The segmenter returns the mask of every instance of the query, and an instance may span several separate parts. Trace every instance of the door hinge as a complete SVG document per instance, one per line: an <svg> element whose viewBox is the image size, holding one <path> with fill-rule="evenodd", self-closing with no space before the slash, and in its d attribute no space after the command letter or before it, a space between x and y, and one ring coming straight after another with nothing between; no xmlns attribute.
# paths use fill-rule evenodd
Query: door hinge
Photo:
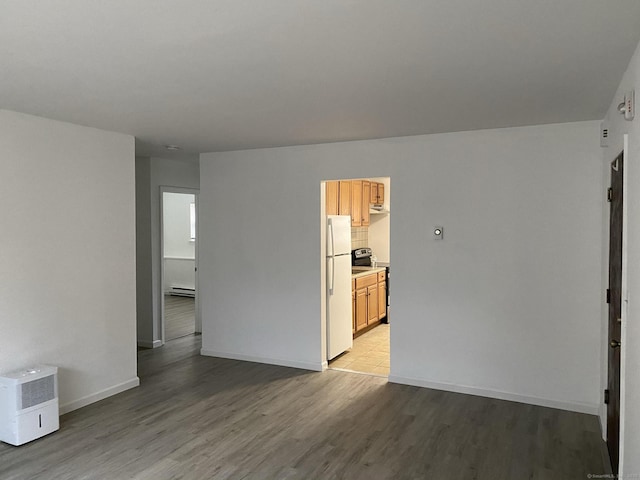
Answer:
<svg viewBox="0 0 640 480"><path fill-rule="evenodd" d="M612 188L608 188L607 193L607 201L610 202L612 201L613 197L613 192Z"/></svg>
<svg viewBox="0 0 640 480"><path fill-rule="evenodd" d="M609 404L610 398L610 394L609 389L605 389L604 392L604 402L605 404Z"/></svg>
<svg viewBox="0 0 640 480"><path fill-rule="evenodd" d="M606 302L607 304L611 303L611 291L612 290L608 289L606 291Z"/></svg>

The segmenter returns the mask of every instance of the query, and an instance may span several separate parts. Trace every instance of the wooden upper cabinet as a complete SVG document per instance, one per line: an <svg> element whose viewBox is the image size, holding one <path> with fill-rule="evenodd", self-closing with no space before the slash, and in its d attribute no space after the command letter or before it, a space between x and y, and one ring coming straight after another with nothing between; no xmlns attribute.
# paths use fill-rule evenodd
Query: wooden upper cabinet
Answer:
<svg viewBox="0 0 640 480"><path fill-rule="evenodd" d="M339 192L338 181L326 181L326 215L338 215L339 209L338 198L339 200Z"/></svg>
<svg viewBox="0 0 640 480"><path fill-rule="evenodd" d="M338 215L351 215L351 181L345 180L339 180L339 202Z"/></svg>
<svg viewBox="0 0 640 480"><path fill-rule="evenodd" d="M350 215L352 220L352 226L370 226L370 219L369 204L382 204L384 201L384 184L367 180L339 180L339 181L326 181L326 209L327 215Z"/></svg>
<svg viewBox="0 0 640 480"><path fill-rule="evenodd" d="M369 204L377 204L378 202L378 183L376 182L371 182L371 188Z"/></svg>
<svg viewBox="0 0 640 480"><path fill-rule="evenodd" d="M369 208L370 200L371 182L367 181L362 181L362 188L361 211L362 215L361 226L370 226L370 215Z"/></svg>
<svg viewBox="0 0 640 480"><path fill-rule="evenodd" d="M384 197L385 191L384 184L378 182L377 187L377 195L378 199L376 203L380 204L384 203Z"/></svg>
<svg viewBox="0 0 640 480"><path fill-rule="evenodd" d="M362 206L363 184L363 180L352 180L351 183L351 208L352 226L362 226Z"/></svg>
<svg viewBox="0 0 640 480"><path fill-rule="evenodd" d="M385 188L383 183L375 182L371 182L370 197L370 204L384 204L384 192Z"/></svg>

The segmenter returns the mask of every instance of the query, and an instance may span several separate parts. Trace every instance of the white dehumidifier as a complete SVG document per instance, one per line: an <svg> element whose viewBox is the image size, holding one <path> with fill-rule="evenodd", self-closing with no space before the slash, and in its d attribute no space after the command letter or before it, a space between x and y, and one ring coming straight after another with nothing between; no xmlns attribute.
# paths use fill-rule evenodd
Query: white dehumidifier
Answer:
<svg viewBox="0 0 640 480"><path fill-rule="evenodd" d="M18 446L36 439L59 429L59 415L57 373L57 367L38 365L33 367L8 373L0 376L0 441L13 445Z"/></svg>

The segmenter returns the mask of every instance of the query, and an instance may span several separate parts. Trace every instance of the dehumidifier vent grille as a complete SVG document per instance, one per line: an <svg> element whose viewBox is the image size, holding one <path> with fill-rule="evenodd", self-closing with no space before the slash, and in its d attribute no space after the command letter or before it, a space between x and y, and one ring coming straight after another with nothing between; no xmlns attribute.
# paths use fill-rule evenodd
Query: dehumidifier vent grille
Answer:
<svg viewBox="0 0 640 480"><path fill-rule="evenodd" d="M20 408L21 410L52 400L56 398L55 385L55 375L51 375L45 377L21 384L21 392L20 399L21 403Z"/></svg>

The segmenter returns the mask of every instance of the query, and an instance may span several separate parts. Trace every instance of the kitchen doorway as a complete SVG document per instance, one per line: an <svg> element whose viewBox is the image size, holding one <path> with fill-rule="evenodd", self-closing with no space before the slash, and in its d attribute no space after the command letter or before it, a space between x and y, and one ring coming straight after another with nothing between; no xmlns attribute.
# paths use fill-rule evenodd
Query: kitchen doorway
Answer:
<svg viewBox="0 0 640 480"><path fill-rule="evenodd" d="M162 343L186 336L195 334L201 331L198 291L197 258L197 227L198 191L192 189L161 187L161 279L160 283L161 293L161 333Z"/></svg>
<svg viewBox="0 0 640 480"><path fill-rule="evenodd" d="M322 292L325 299L325 316L323 339L326 346L324 355L326 368L388 377L390 373L390 276L390 191L391 183L389 177L373 177L369 178L329 180L321 183L322 240L324 247L323 263L324 279Z"/></svg>

